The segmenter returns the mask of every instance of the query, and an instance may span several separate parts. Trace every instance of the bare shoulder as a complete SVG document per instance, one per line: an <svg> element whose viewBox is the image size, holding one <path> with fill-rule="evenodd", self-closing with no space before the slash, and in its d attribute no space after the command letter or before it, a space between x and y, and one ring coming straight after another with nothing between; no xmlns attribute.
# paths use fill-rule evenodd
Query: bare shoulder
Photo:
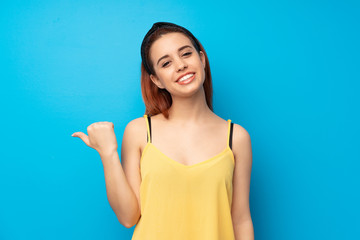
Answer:
<svg viewBox="0 0 360 240"><path fill-rule="evenodd" d="M233 126L232 145L232 149L236 158L242 158L246 156L247 159L249 159L249 155L251 155L251 140L249 132L242 126L234 122Z"/></svg>
<svg viewBox="0 0 360 240"><path fill-rule="evenodd" d="M242 126L240 124L234 123L233 124L233 141L238 141L240 143L242 141L249 141L250 139L250 135L246 129Z"/></svg>
<svg viewBox="0 0 360 240"><path fill-rule="evenodd" d="M136 134L142 132L143 132L144 129L146 129L146 125L144 117L140 117L132 120L126 125L125 131L127 131L132 134Z"/></svg>
<svg viewBox="0 0 360 240"><path fill-rule="evenodd" d="M144 117L140 117L132 120L126 125L124 132L123 141L123 145L127 146L131 144L132 146L136 146L140 151L140 149L144 142L146 142L146 123Z"/></svg>

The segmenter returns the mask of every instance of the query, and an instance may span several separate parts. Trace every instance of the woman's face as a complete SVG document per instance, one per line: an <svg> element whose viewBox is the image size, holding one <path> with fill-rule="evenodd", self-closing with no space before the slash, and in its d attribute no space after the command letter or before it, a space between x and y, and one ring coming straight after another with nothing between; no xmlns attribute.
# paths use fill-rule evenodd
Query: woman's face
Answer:
<svg viewBox="0 0 360 240"><path fill-rule="evenodd" d="M188 96L198 91L201 86L202 88L205 78L205 57L202 51L200 51L200 56L192 44L189 38L184 34L176 32L168 33L162 36L153 43L150 49L150 58L156 75L150 75L151 80L160 88L165 88L172 96Z"/></svg>

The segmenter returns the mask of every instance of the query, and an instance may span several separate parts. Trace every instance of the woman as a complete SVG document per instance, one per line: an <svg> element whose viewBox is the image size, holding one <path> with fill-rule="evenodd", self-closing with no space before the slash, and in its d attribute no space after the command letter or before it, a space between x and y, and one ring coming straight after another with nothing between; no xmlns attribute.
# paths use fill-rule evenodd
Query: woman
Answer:
<svg viewBox="0 0 360 240"><path fill-rule="evenodd" d="M187 29L172 23L160 22L154 24L144 38L141 48L141 84L143 97L146 107L145 115L129 122L125 129L122 143L120 164L113 122L96 122L87 127L88 135L78 131L72 135L81 138L86 144L99 152L104 168L108 200L120 223L128 228L136 225L132 240L155 239L207 240L254 239L253 227L249 205L249 194L252 157L250 136L244 128L218 116L212 111L212 86L209 62L205 50L199 42Z"/></svg>

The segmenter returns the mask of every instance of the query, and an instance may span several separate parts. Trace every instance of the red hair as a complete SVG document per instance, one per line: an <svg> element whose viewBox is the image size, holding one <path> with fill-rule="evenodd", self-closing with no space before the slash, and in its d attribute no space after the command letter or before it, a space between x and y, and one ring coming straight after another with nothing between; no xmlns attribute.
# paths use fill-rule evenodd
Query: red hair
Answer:
<svg viewBox="0 0 360 240"><path fill-rule="evenodd" d="M148 72L145 68L143 62L141 64L141 86L142 94L145 105L145 114L150 116L162 113L167 120L169 117L169 109L172 104L172 98L170 93L165 89L158 88L152 81ZM213 89L212 88L212 81L210 67L208 58L206 53L203 47L199 41L195 39L197 41L199 48L198 54L201 50L204 54L206 63L205 70L205 80L203 84L205 94L206 102L211 111L213 111L212 100ZM180 32L186 35L190 39L195 47L194 40L187 33L180 28L162 28L152 33L144 48L146 59L150 64L150 69L153 73L153 65L151 62L149 55L149 51L152 44L153 43L164 34L172 32Z"/></svg>

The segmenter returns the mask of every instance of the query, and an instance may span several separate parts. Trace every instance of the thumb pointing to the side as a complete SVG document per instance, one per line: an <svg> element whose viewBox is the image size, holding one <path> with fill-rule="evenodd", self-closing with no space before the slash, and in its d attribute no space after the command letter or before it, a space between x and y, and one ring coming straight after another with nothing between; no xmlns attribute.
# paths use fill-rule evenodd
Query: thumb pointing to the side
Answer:
<svg viewBox="0 0 360 240"><path fill-rule="evenodd" d="M89 139L87 135L81 132L76 132L71 135L74 137L78 137L85 142L86 145L90 146L90 144Z"/></svg>

